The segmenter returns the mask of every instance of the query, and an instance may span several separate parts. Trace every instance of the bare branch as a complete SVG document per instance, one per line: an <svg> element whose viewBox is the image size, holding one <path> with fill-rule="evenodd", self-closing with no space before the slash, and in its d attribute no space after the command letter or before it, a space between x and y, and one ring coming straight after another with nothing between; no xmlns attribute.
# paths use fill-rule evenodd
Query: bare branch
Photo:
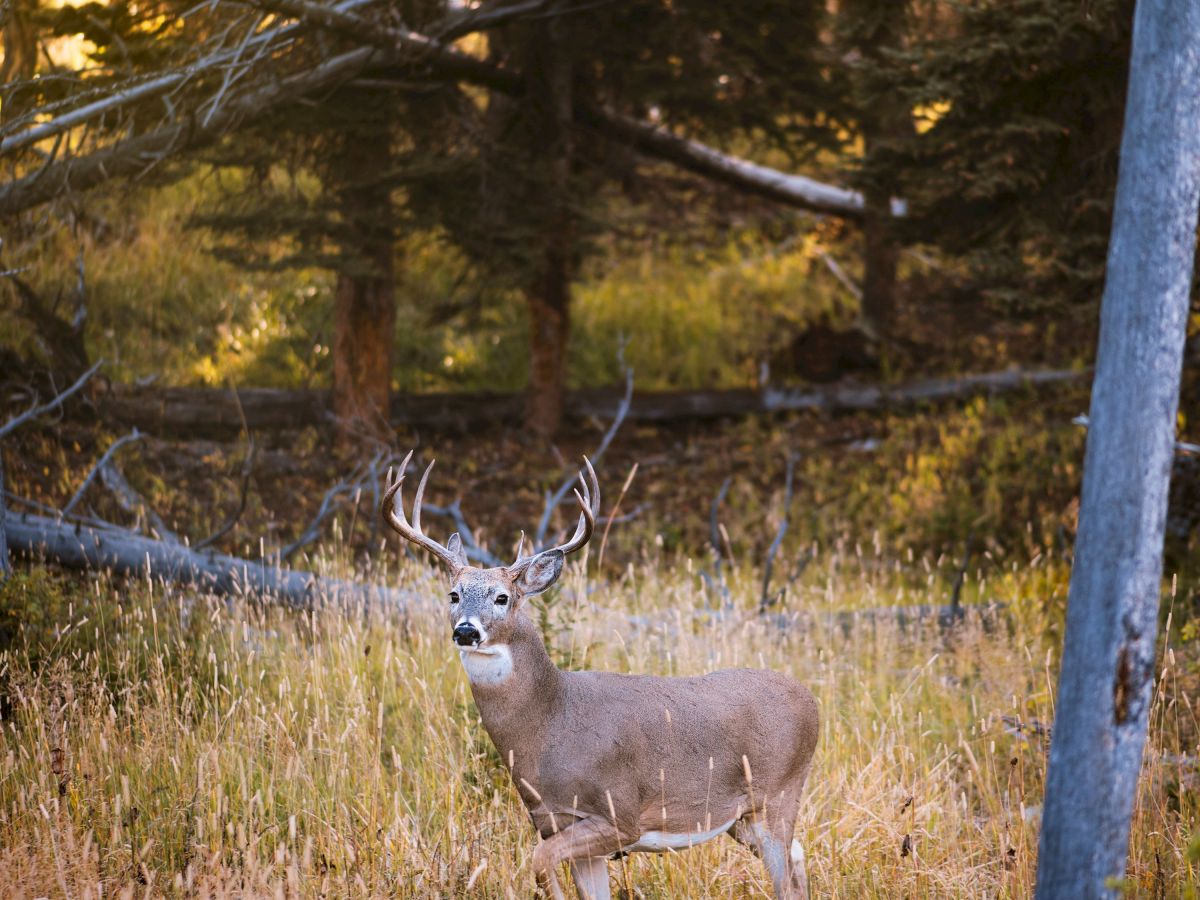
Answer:
<svg viewBox="0 0 1200 900"><path fill-rule="evenodd" d="M506 565L505 561L486 550L479 545L473 533L462 512L459 499L446 506L442 506L426 503L422 506L425 512L450 518L453 522L462 542L465 553L469 559L483 564L487 566L497 567Z"/></svg>
<svg viewBox="0 0 1200 900"><path fill-rule="evenodd" d="M625 366L625 392L615 414L613 421L602 438L596 450L591 456L593 466L599 466L606 451L628 415L632 403L634 383L633 367ZM554 510L563 503L577 478L577 474L571 473L553 494L548 495L533 541L534 548L537 552L546 548L546 535Z"/></svg>
<svg viewBox="0 0 1200 900"><path fill-rule="evenodd" d="M104 364L104 360L100 360L76 380L76 382L47 403L32 408L16 416L0 427L0 439L6 437L27 422L40 416L60 408L64 402L84 387L91 378Z"/></svg>
<svg viewBox="0 0 1200 900"><path fill-rule="evenodd" d="M241 46L214 53L176 71L148 79L132 79L124 84L110 87L106 96L23 131L0 140L0 154L12 154L41 141L63 133L85 122L117 109L173 91L197 77L237 62L240 55L246 48L275 49L301 32L307 27L303 22L258 33L249 29ZM373 0L345 0L334 8L341 10L348 10L366 5ZM46 107L43 112L51 111L51 107ZM62 106L60 101L54 107Z"/></svg>
<svg viewBox="0 0 1200 900"><path fill-rule="evenodd" d="M789 526L789 512L793 495L795 454L789 454L786 467L784 495L780 521L774 538L768 550L764 563L763 578L759 611L764 612L782 597L782 590L773 597L770 593L770 586L775 559Z"/></svg>
<svg viewBox="0 0 1200 900"><path fill-rule="evenodd" d="M1181 441L1176 441L1174 445L1177 453L1188 455L1200 455L1200 444ZM1088 415L1080 415L1072 419L1072 424L1079 425L1086 429L1090 427L1090 421Z"/></svg>
<svg viewBox="0 0 1200 900"><path fill-rule="evenodd" d="M380 52L367 48L360 48L332 58L314 67L231 98L205 125L195 124L188 118L152 131L137 135L86 155L48 164L38 172L0 186L0 217L12 215L66 193L85 190L114 177L139 175L151 164L182 150L202 147L214 141L231 128L245 121L253 121L267 109L331 87L352 78L369 65L385 58Z"/></svg>
<svg viewBox="0 0 1200 900"><path fill-rule="evenodd" d="M93 467L69 501L62 509L62 515L68 516L79 502L100 471L113 457L117 451L127 444L141 440L143 436L136 427L130 433L119 438L111 444Z"/></svg>
<svg viewBox="0 0 1200 900"><path fill-rule="evenodd" d="M493 3L483 6L461 9L448 15L444 22L431 28L431 36L438 41L448 44L468 34L499 27L519 20L539 17L543 14L556 11L565 14L577 11L563 0L527 0L523 2L509 4Z"/></svg>
<svg viewBox="0 0 1200 900"><path fill-rule="evenodd" d="M719 522L719 512L732 484L733 476L727 476L723 481L710 507L710 534L709 538L713 556L713 571L711 576L707 573L701 573L702 579L726 601L729 599L730 593L723 571L723 559L721 530Z"/></svg>
<svg viewBox="0 0 1200 900"><path fill-rule="evenodd" d="M26 515L11 517L7 527L12 548L31 555L43 555L65 566L87 570L111 570L116 573L160 579L220 595L252 595L305 609L319 603L351 602L357 604L380 602L401 606L413 597L410 593L362 583L322 578L314 573L289 569L221 554L201 553L177 543L162 542L121 528L93 528L65 522L56 517Z"/></svg>
<svg viewBox="0 0 1200 900"><path fill-rule="evenodd" d="M326 491L316 514L299 536L280 550L280 559L288 559L303 547L317 540L320 536L322 525L334 510L336 501L343 496L352 496L361 491L362 487L373 478L377 478L377 472L381 463L395 464L395 457L389 453L378 453L369 463L359 465L352 473L348 480L339 481Z"/></svg>
<svg viewBox="0 0 1200 900"><path fill-rule="evenodd" d="M863 296L862 288L851 278L829 252L819 246L815 248L818 256L838 281L856 300L861 301Z"/></svg>
<svg viewBox="0 0 1200 900"><path fill-rule="evenodd" d="M162 519L144 499L129 483L115 461L110 458L97 468L102 482L125 511L135 516L138 521L144 519L151 532L164 542L172 544L181 544L179 538L167 527Z"/></svg>
<svg viewBox="0 0 1200 900"><path fill-rule="evenodd" d="M199 550L212 545L229 533L240 519L246 508L250 483L252 477L257 448L256 443L252 439L248 442L246 455L242 467L238 506L235 510L218 529L206 538L194 544L192 548Z"/></svg>

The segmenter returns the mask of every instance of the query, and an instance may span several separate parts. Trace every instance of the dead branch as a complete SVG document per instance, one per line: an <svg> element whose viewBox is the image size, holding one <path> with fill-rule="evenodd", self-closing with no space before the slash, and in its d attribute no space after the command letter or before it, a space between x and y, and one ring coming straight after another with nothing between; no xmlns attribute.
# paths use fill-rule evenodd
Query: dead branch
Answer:
<svg viewBox="0 0 1200 900"><path fill-rule="evenodd" d="M507 565L504 561L480 546L461 509L460 501L456 500L445 506L440 506L426 502L423 504L422 511L450 518L454 523L461 540L468 559L493 567Z"/></svg>
<svg viewBox="0 0 1200 900"><path fill-rule="evenodd" d="M43 415L61 408L64 402L83 388L91 378L104 364L104 359L96 363L75 381L70 387L56 395L52 400L44 404L33 407L14 417L0 427L0 439L6 437L27 422Z"/></svg>
<svg viewBox="0 0 1200 900"><path fill-rule="evenodd" d="M894 385L836 384L810 387L687 391L636 392L631 401L626 420L642 422L673 422L804 411L866 411L956 400L982 394L998 394L1082 381L1090 377L1090 370L1008 370L999 372L917 381ZM98 403L100 415L111 427L135 427L147 433L185 437L231 436L241 429L236 400L227 389L161 388L114 385ZM397 425L443 429L466 429L508 423L521 414L523 394L472 393L404 394L393 395L390 420ZM238 390L251 426L256 432L326 425L330 400L326 391L259 388ZM615 416L623 403L623 394L609 389L569 390L565 412L574 421Z"/></svg>
<svg viewBox="0 0 1200 900"><path fill-rule="evenodd" d="M69 516L94 481L101 469L107 465L118 450L128 444L141 440L143 436L135 427L130 433L119 438L112 443L89 472L79 487L61 511L63 516Z"/></svg>
<svg viewBox="0 0 1200 900"><path fill-rule="evenodd" d="M377 489L378 470L380 465L388 466L396 464L396 457L389 451L380 451L369 461L361 464L352 472L350 477L335 484L326 491L316 514L297 538L280 550L280 559L288 559L299 550L318 539L324 522L334 511L337 500L344 496L357 496L363 488L374 481ZM372 508L378 507L377 502Z"/></svg>
<svg viewBox="0 0 1200 900"><path fill-rule="evenodd" d="M1181 441L1176 441L1174 446L1177 453L1184 455L1200 455L1200 444ZM1090 425L1089 416L1081 414L1072 419L1072 423L1087 429Z"/></svg>
<svg viewBox="0 0 1200 900"><path fill-rule="evenodd" d="M169 156L208 145L238 124L257 120L265 111L309 94L325 90L353 77L369 65L384 59L386 55L370 48L361 48L332 58L310 69L255 89L248 90L229 100L224 107L203 125L187 117L157 129L121 141L86 155L48 163L43 169L0 186L0 217L6 217L62 195L89 189L113 177L139 175L150 165Z"/></svg>
<svg viewBox="0 0 1200 900"><path fill-rule="evenodd" d="M47 164L41 171L0 187L0 217L11 215L72 190L85 190L111 177L137 174L151 162L182 151L206 145L238 124L255 121L267 109L353 78L369 65L402 67L410 80L418 70L433 80L466 82L520 98L525 87L521 75L454 49L420 33L372 22L335 7L329 7L306 0L258 0L259 6L368 45L332 59L313 69L253 90L197 125L191 117L85 156ZM858 220L864 211L862 194L740 159L690 139L679 137L659 126L581 104L575 110L577 123L608 139L732 187L795 207ZM893 201L893 215L904 215L904 203Z"/></svg>
<svg viewBox="0 0 1200 900"><path fill-rule="evenodd" d="M567 15L580 10L564 0L527 0L522 2L508 4L495 2L475 7L464 7L449 14L444 21L430 29L432 38L446 45L466 35L500 27L521 20L544 17L548 15Z"/></svg>
<svg viewBox="0 0 1200 900"><path fill-rule="evenodd" d="M713 556L712 574L701 572L701 577L721 598L724 603L728 601L730 593L723 571L723 558L721 531L719 520L719 512L732 484L733 476L727 476L723 481L710 507L710 545Z"/></svg>
<svg viewBox="0 0 1200 900"><path fill-rule="evenodd" d="M781 599L786 590L786 586L774 595L769 592L775 559L789 526L789 513L793 496L794 478L795 454L788 454L785 476L785 488L780 521L765 558L759 608L761 614Z"/></svg>
<svg viewBox="0 0 1200 900"><path fill-rule="evenodd" d="M598 468L606 451L629 413L632 404L634 384L634 375L632 367L625 366L625 390L612 422L603 436L594 453L590 455L593 467ZM535 551L543 549L547 546L546 535L553 513L563 502L580 475L572 471L553 494L547 494L544 508L533 541Z"/></svg>
<svg viewBox="0 0 1200 900"><path fill-rule="evenodd" d="M115 461L110 458L97 466L101 481L124 510L135 517L135 521L140 523L144 521L149 530L161 540L170 544L181 544L180 540L155 511L129 483Z"/></svg>
<svg viewBox="0 0 1200 900"><path fill-rule="evenodd" d="M46 558L66 567L87 570L111 570L119 574L156 578L220 595L249 595L299 608L334 602L346 602L358 605L379 602L402 606L414 599L409 593L364 583L322 578L313 573L282 568L263 561L252 561L221 554L197 552L180 544L155 540L118 527L94 528L44 516L22 515L8 519L9 543L14 551Z"/></svg>
<svg viewBox="0 0 1200 900"><path fill-rule="evenodd" d="M239 500L236 508L219 528L206 538L194 544L194 549L201 550L214 544L230 532L240 519L247 506L249 488L253 472L257 449L255 442L251 439L248 443L240 477Z"/></svg>
<svg viewBox="0 0 1200 900"><path fill-rule="evenodd" d="M308 27L299 23L255 33L248 30L244 43L234 48L219 51L172 72L148 79L141 77L107 88L106 96L57 116L28 129L0 140L0 155L13 154L34 144L63 133L112 111L171 92L200 76L229 67L248 49L257 48L261 51L278 48ZM334 8L339 11L346 11L366 5L372 0L345 0Z"/></svg>

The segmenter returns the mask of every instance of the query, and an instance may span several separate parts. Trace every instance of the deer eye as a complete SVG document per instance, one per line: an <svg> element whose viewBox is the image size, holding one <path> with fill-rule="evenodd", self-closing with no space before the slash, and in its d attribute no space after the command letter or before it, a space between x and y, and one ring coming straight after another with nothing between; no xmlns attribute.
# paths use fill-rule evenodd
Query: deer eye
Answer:
<svg viewBox="0 0 1200 900"><path fill-rule="evenodd" d="M458 593L454 591L452 591L449 596L450 598L451 604L456 604L460 602L460 597Z"/></svg>
<svg viewBox="0 0 1200 900"><path fill-rule="evenodd" d="M500 606L504 606L508 604L509 600L509 595L501 593L495 599L495 604Z"/></svg>

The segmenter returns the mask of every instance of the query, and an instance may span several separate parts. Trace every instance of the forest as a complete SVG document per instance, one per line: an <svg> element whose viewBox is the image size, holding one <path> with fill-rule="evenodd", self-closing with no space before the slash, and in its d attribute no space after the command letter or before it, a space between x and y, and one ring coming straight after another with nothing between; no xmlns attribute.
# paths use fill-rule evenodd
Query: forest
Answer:
<svg viewBox="0 0 1200 900"><path fill-rule="evenodd" d="M601 865L616 897L1196 897L1200 874L1200 296L1193 276L1200 188L1200 3L1158 0L399 0L3 0L0 32L0 896L198 896L564 897L543 862L565 834L538 824L545 801L493 735L494 718L449 610L480 568L510 580L514 609L493 614L530 620L558 670L687 677L746 667L785 673L811 690L821 720L794 827L802 855L780 887L768 845L724 840L662 854L619 840ZM568 897L609 897L580 867L583 856L552 858ZM694 739L723 753L755 728L738 723ZM750 797L771 771L748 753L735 768ZM760 713L767 700L744 688L729 702ZM634 718L635 699L616 695L611 719ZM611 789L599 817L621 831ZM534 586L541 561L558 555L553 577Z"/></svg>

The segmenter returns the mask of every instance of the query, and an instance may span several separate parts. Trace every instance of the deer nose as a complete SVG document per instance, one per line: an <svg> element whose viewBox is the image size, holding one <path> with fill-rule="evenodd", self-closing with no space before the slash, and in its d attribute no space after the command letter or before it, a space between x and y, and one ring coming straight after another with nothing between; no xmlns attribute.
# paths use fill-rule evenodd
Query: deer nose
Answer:
<svg viewBox="0 0 1200 900"><path fill-rule="evenodd" d="M481 640L481 636L479 631L474 625L464 622L457 625L453 630L452 637L456 644L463 646L473 646L479 644Z"/></svg>

